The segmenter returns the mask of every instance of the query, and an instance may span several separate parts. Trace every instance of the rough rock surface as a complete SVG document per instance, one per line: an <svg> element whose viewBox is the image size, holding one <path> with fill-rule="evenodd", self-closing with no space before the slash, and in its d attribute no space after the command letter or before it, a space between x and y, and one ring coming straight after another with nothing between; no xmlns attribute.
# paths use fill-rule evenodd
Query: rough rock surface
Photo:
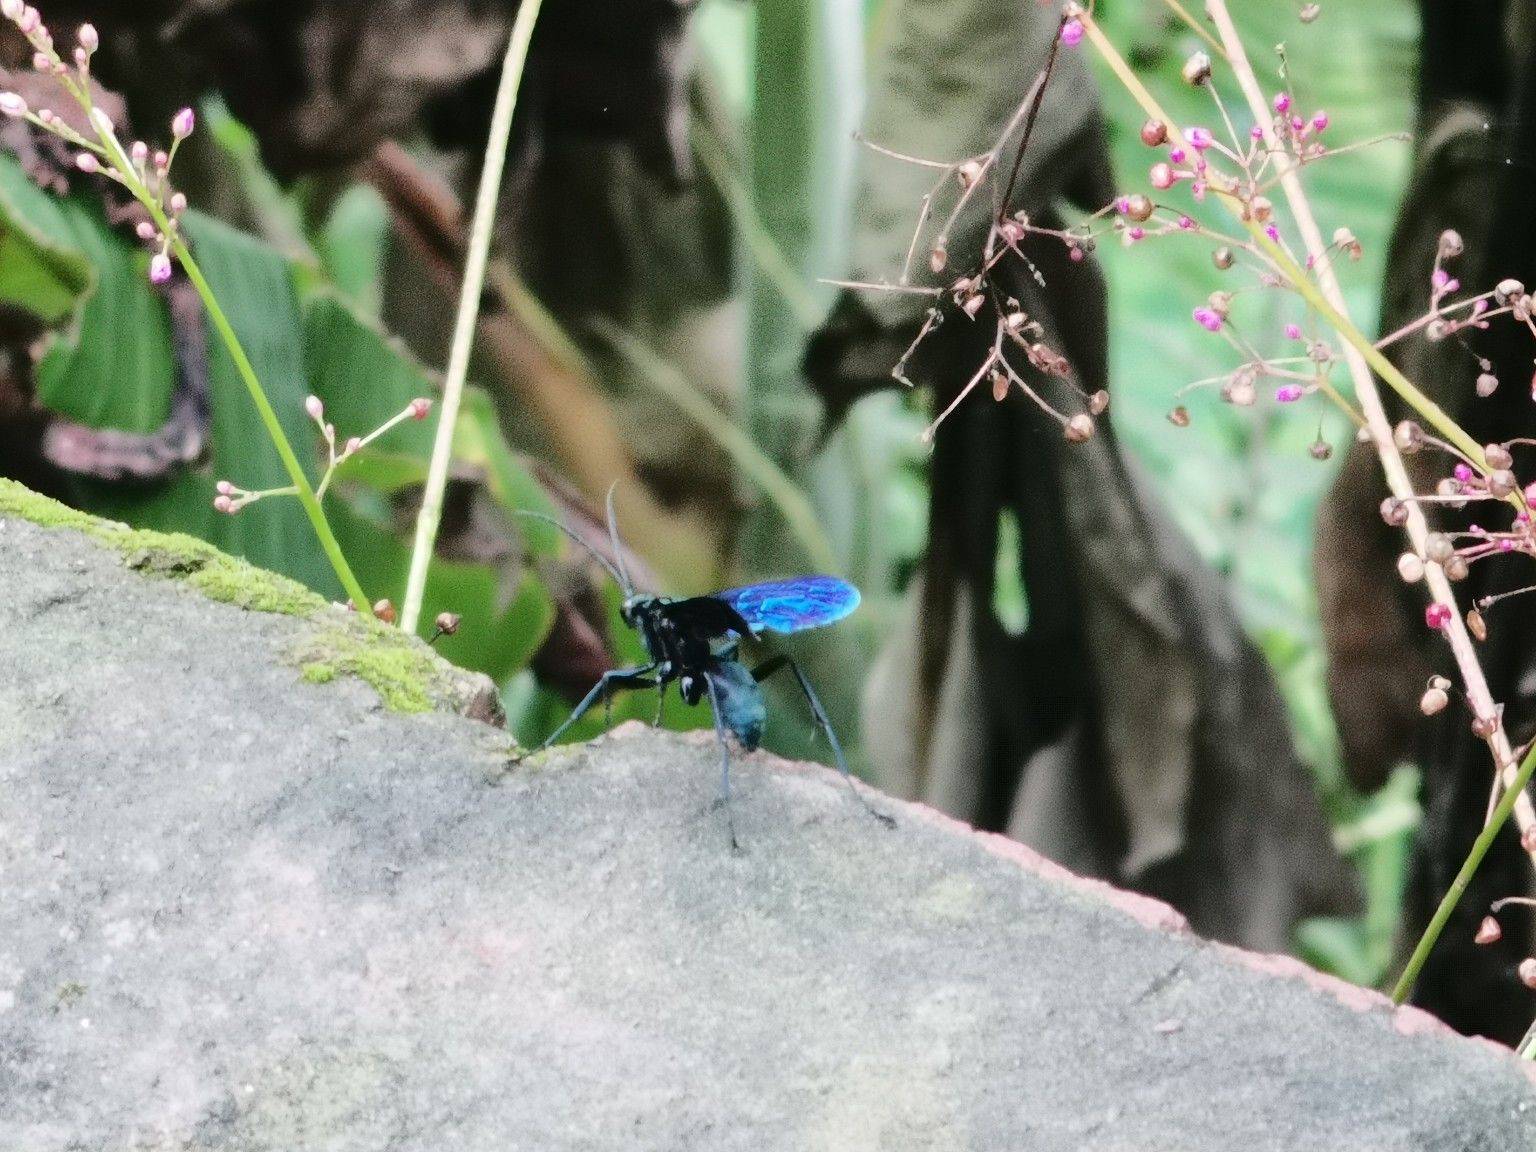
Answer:
<svg viewBox="0 0 1536 1152"><path fill-rule="evenodd" d="M1240 954L1182 933L1168 909L1072 879L1004 841L976 835L925 810L874 797L900 824L890 832L864 813L833 774L756 755L739 760L736 817L745 852L732 855L715 799L718 766L710 742L631 730L592 745L509 767L504 733L453 715L393 715L358 681L306 684L282 655L302 622L212 603L181 583L143 578L85 537L7 518L0 533L0 1150L216 1150L1009 1149L1139 1152L1536 1148L1536 1090L1513 1057L1283 961Z"/></svg>

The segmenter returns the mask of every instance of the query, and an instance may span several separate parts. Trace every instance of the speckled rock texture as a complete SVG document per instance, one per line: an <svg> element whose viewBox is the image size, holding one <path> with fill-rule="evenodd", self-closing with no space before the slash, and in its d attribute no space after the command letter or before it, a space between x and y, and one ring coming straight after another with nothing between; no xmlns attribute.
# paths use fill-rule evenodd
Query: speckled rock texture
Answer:
<svg viewBox="0 0 1536 1152"><path fill-rule="evenodd" d="M576 1150L1070 1150L1084 1152L1536 1149L1536 1088L1512 1056L1283 960L1247 955L1193 938L1166 907L1074 879L1006 841L977 835L926 810L872 796L899 824L893 832L867 816L833 773L756 754L738 760L735 816L744 852L727 848L712 741L628 728L592 745L510 764L505 733L451 713L393 714L358 680L308 684L286 656L303 622L211 602L181 582L143 577L85 536L0 517L0 1148L7 1152Z"/></svg>

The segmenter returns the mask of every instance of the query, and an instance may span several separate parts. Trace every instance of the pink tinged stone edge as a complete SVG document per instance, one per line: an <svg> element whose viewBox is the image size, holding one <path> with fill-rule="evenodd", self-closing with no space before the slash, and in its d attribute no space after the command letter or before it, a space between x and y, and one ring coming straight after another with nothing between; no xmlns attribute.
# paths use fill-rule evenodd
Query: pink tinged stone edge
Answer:
<svg viewBox="0 0 1536 1152"><path fill-rule="evenodd" d="M1433 1035L1476 1043L1516 1062L1529 1081L1536 1084L1536 1062L1517 1059L1511 1049L1488 1038L1462 1036L1432 1014L1411 1005L1396 1006L1386 994L1320 971L1289 955L1260 953L1195 936L1186 918L1170 905L1155 898L1121 889L1107 882L1078 875L1019 842L998 833L984 832L922 803L901 800L873 789L859 781L858 786L889 804L899 805L908 816L948 832L975 840L987 853L1016 865L1031 874L1112 907L1150 930L1193 937L1231 962L1268 977L1299 981L1356 1013L1388 1012L1395 1031L1406 1037ZM655 730L640 720L629 720L609 731L608 738L629 739ZM795 771L836 776L835 770L819 764L781 760L763 752L778 765ZM714 743L714 732L701 730L683 734L690 743Z"/></svg>

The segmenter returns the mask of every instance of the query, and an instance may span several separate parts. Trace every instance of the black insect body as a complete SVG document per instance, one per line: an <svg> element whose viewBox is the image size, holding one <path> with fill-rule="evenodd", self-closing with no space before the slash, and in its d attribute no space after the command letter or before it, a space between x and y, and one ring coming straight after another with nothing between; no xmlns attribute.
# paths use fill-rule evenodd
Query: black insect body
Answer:
<svg viewBox="0 0 1536 1152"><path fill-rule="evenodd" d="M636 595L624 566L615 528L610 494L608 514L616 568L561 523L533 513L523 513L553 524L600 560L627 595L620 615L641 637L649 660L644 664L607 672L538 750L548 748L600 700L606 702L616 690L643 688L658 689L657 719L667 687L674 682L688 705L710 702L721 752L721 802L725 809L732 848L738 847L730 805L729 746L725 735L732 732L747 751L757 748L761 740L768 712L760 685L767 677L788 668L802 690L818 727L825 733L841 772L853 788L843 751L818 696L796 662L779 654L750 670L741 660L740 643L764 632L787 634L835 623L857 609L861 595L853 585L830 576L808 576L754 585L686 599ZM854 795L871 815L891 826L894 820L874 810L854 788Z"/></svg>

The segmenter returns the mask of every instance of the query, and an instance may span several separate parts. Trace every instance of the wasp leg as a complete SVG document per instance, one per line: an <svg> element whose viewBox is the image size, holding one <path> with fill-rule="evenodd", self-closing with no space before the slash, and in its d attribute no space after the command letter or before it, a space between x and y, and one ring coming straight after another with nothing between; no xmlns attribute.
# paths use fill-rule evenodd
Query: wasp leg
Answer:
<svg viewBox="0 0 1536 1152"><path fill-rule="evenodd" d="M734 852L741 852L734 825L734 818L730 795L729 758L729 746L719 692L712 678L706 674L705 679L711 702L713 718L721 754L722 775L721 780L721 803L725 810L730 844Z"/></svg>
<svg viewBox="0 0 1536 1152"><path fill-rule="evenodd" d="M784 668L788 668L794 676L810 707L815 723L825 734L833 751L838 769L855 797L869 814L888 827L894 827L896 822L892 817L875 809L855 786L839 741L827 715L809 680L794 660L786 655L780 654L771 658L753 670L753 678L760 683Z"/></svg>
<svg viewBox="0 0 1536 1152"><path fill-rule="evenodd" d="M657 683L646 674L654 671L656 664L631 668L614 670L603 674L599 680L568 717L535 751L543 751L551 746L601 698L606 702L615 688L642 687Z"/></svg>

